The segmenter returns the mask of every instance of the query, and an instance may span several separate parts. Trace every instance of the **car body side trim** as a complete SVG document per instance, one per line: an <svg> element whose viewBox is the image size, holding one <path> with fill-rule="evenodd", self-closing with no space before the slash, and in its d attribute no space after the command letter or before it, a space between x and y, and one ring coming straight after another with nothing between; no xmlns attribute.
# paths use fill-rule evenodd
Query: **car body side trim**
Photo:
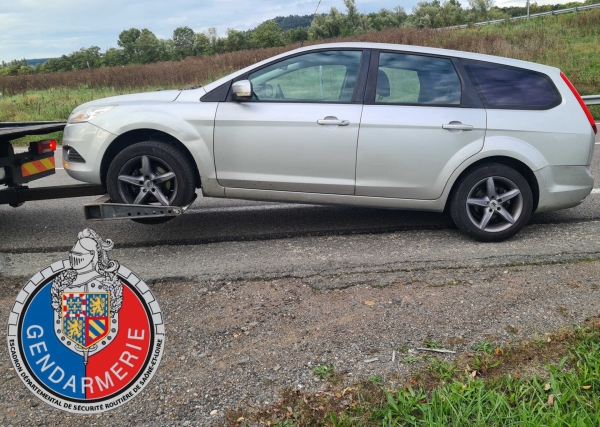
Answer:
<svg viewBox="0 0 600 427"><path fill-rule="evenodd" d="M372 51L368 49L363 52L360 66L356 84L355 89L352 100L353 103L362 103L365 96L367 85L371 59L372 55Z"/></svg>
<svg viewBox="0 0 600 427"><path fill-rule="evenodd" d="M484 108L481 99L480 99L476 89L459 59L455 58L452 58L452 61L461 82L462 88L461 107L466 108Z"/></svg>
<svg viewBox="0 0 600 427"><path fill-rule="evenodd" d="M232 82L233 81L229 81L211 91L200 98L200 102L225 102L227 98Z"/></svg>
<svg viewBox="0 0 600 427"><path fill-rule="evenodd" d="M288 203L338 205L361 207L384 208L440 212L444 211L445 199L427 200L390 198L347 195L280 191L233 188L225 187L226 198L251 200L272 201Z"/></svg>

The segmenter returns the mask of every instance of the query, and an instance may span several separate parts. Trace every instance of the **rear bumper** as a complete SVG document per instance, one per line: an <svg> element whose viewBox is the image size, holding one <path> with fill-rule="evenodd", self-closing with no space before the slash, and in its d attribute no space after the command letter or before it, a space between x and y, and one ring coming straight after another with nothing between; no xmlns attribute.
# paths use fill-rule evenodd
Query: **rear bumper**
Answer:
<svg viewBox="0 0 600 427"><path fill-rule="evenodd" d="M544 212L570 208L579 205L592 191L594 184L594 179L591 173L590 166L548 166L534 172L538 182L540 192L538 205L536 212Z"/></svg>

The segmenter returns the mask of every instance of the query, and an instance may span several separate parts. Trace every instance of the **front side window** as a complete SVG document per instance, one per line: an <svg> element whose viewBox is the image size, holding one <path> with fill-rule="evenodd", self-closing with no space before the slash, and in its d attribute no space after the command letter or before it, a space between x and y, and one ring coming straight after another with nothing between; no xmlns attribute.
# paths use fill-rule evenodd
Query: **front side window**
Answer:
<svg viewBox="0 0 600 427"><path fill-rule="evenodd" d="M555 105L559 98L556 89L547 76L537 72L511 67L482 62L474 62L466 65L466 69L474 83L479 87L480 96L487 102L486 108L511 108L519 109L519 107L532 108L548 108Z"/></svg>
<svg viewBox="0 0 600 427"><path fill-rule="evenodd" d="M380 103L420 104L425 105L454 105L459 106L461 101L461 84L452 62L448 59L406 54L396 53L380 53L375 102Z"/></svg>
<svg viewBox="0 0 600 427"><path fill-rule="evenodd" d="M262 69L249 75L248 79L252 82L255 96L254 100L278 102L285 101L308 102L351 102L357 79L362 55L362 51L324 51L306 54L287 59Z"/></svg>

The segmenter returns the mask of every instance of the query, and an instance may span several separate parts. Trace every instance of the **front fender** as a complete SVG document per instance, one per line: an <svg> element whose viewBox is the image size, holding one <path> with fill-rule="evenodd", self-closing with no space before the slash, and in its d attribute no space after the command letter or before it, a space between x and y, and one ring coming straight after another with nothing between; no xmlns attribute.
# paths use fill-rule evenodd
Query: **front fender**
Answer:
<svg viewBox="0 0 600 427"><path fill-rule="evenodd" d="M192 155L203 181L206 179L215 180L216 176L213 147L214 121L217 107L216 103L196 103L173 103L144 106L119 106L93 120L93 124L111 133L119 136L131 131L149 129L166 133L181 142L189 151ZM107 144L102 150L102 157L111 144Z"/></svg>

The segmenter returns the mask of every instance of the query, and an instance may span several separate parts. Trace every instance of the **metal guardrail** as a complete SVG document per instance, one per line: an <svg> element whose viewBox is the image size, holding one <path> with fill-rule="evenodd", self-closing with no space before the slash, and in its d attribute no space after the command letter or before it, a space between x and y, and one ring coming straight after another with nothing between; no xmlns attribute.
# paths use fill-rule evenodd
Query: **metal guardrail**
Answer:
<svg viewBox="0 0 600 427"><path fill-rule="evenodd" d="M582 98L584 101L586 105L600 105L600 95L591 95L589 96L582 96Z"/></svg>
<svg viewBox="0 0 600 427"><path fill-rule="evenodd" d="M577 12L596 8L600 8L600 3L596 4L586 5L563 9L555 10L544 12L532 14L529 15L530 18L548 16L557 15L566 13ZM470 26L478 27L493 24L519 20L524 19L528 19L527 15L522 16L514 17L503 19L493 20L480 22L472 24L466 24L447 27L439 28L439 29L443 30L464 29Z"/></svg>

